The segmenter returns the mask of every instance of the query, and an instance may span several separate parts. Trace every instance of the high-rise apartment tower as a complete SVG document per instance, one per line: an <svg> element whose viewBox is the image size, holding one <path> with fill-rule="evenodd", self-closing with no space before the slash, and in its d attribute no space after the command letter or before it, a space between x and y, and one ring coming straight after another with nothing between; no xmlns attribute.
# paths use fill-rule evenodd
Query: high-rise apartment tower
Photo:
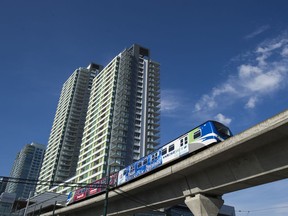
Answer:
<svg viewBox="0 0 288 216"><path fill-rule="evenodd" d="M100 72L96 76L93 81L84 130L76 174L74 181L81 183L89 183L106 175L107 171L107 164L109 164L111 173L119 170L153 151L159 143L160 99L160 68L159 64L151 60L149 50L138 45L134 44L133 46L125 50L118 55Z"/></svg>
<svg viewBox="0 0 288 216"><path fill-rule="evenodd" d="M10 175L11 179L7 184L5 191L9 193L16 193L16 198L21 199L28 199L30 192L35 192L36 184L30 184L38 179L41 167L43 160L46 147L45 145L34 143L30 143L32 144L28 144L18 153L13 165ZM25 184L25 179L28 179L27 184Z"/></svg>
<svg viewBox="0 0 288 216"><path fill-rule="evenodd" d="M36 192L39 193L45 192L59 182L63 182L69 178L75 176L77 164L84 126L92 83L93 79L102 68L102 66L92 63L86 68L80 68L74 71L73 73L63 85L55 116L50 135L46 152L41 170L39 179L42 183L37 186Z"/></svg>

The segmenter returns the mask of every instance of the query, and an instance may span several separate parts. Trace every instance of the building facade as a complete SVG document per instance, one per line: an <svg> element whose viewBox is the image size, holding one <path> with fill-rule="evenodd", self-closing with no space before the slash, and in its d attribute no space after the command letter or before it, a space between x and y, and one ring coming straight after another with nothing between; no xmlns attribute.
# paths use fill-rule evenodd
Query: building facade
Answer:
<svg viewBox="0 0 288 216"><path fill-rule="evenodd" d="M7 177L0 177L0 195L5 191L7 184L9 180L9 178Z"/></svg>
<svg viewBox="0 0 288 216"><path fill-rule="evenodd" d="M76 174L74 181L81 183L89 183L103 177L107 174L107 166L109 163L110 172L116 172L128 165L153 151L159 143L160 99L160 68L159 64L151 60L149 50L136 44L135 44L128 49L126 49L118 55L95 77L93 82L81 147Z"/></svg>
<svg viewBox="0 0 288 216"><path fill-rule="evenodd" d="M16 199L28 199L30 192L35 192L36 184L37 179L38 179L45 152L46 146L41 144L36 143L28 144L18 153L13 165L10 175L11 178L7 184L5 192L10 193L16 193ZM34 180L34 184L30 183Z"/></svg>
<svg viewBox="0 0 288 216"><path fill-rule="evenodd" d="M42 193L49 190L52 187L58 184L58 182L62 182L75 175L79 154L80 147L87 110L88 103L93 79L102 68L102 66L92 63L86 68L80 68L74 71L72 74L63 85L55 116L50 135L46 152L40 174L39 181L36 191L38 193Z"/></svg>
<svg viewBox="0 0 288 216"><path fill-rule="evenodd" d="M14 193L8 193L4 192L0 194L0 216L12 216L16 215L12 213L13 205L15 201L16 197L16 194Z"/></svg>

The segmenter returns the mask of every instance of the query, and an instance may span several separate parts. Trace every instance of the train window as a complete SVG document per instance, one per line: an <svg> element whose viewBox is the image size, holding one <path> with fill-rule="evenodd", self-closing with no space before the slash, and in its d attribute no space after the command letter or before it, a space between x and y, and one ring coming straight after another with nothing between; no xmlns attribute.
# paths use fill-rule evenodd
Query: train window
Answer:
<svg viewBox="0 0 288 216"><path fill-rule="evenodd" d="M199 130L195 132L194 135L194 139L196 139L201 136L201 131Z"/></svg>
<svg viewBox="0 0 288 216"><path fill-rule="evenodd" d="M153 154L152 159L153 160L157 160L158 153L157 152Z"/></svg>
<svg viewBox="0 0 288 216"><path fill-rule="evenodd" d="M169 146L169 152L173 151L175 147L174 148L174 144L173 144Z"/></svg>
<svg viewBox="0 0 288 216"><path fill-rule="evenodd" d="M144 157L143 164L144 165L146 165L148 161L147 156L145 159Z"/></svg>
<svg viewBox="0 0 288 216"><path fill-rule="evenodd" d="M189 143L188 142L188 137L186 135L185 140L185 144Z"/></svg>
<svg viewBox="0 0 288 216"><path fill-rule="evenodd" d="M220 135L226 137L230 137L232 135L230 131L227 127L220 123L216 122L214 122L214 124L216 128L216 129Z"/></svg>
<svg viewBox="0 0 288 216"><path fill-rule="evenodd" d="M162 155L165 155L167 153L167 149L165 148L163 148L162 151Z"/></svg>
<svg viewBox="0 0 288 216"><path fill-rule="evenodd" d="M140 161L139 163L138 161L137 168L140 168L142 165L142 161Z"/></svg>

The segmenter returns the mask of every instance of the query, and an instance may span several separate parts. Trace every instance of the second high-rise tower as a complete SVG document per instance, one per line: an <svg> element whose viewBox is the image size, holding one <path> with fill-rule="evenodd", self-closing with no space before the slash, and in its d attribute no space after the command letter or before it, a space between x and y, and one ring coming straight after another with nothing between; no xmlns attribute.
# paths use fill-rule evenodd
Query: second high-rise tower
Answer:
<svg viewBox="0 0 288 216"><path fill-rule="evenodd" d="M75 181L81 183L90 183L106 175L108 163L111 172L115 172L153 151L159 143L160 100L160 75L159 64L150 59L149 50L138 45L134 44L133 46L125 50L118 55L94 78L92 86L80 152L77 168Z"/></svg>

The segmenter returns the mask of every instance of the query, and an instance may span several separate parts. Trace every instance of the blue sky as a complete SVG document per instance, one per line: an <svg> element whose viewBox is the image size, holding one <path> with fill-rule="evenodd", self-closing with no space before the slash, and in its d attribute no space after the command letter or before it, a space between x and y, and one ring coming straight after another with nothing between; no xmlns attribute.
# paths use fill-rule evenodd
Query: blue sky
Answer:
<svg viewBox="0 0 288 216"><path fill-rule="evenodd" d="M1 73L0 86L1 105L0 110L0 141L2 148L0 155L0 176L8 176L17 153L25 145L33 141L47 144L62 85L74 70L79 67L85 67L91 62L105 65L116 55L134 43L138 43L150 49L152 58L161 64L161 144L165 143L208 119L216 119L230 126L231 130L236 134L287 109L288 103L287 95L288 85L288 2L284 0L242 0L198 1L190 0L170 1L172 0L146 1L98 1L88 0L84 1L66 0L36 1L2 0L0 10L0 69ZM225 204L234 205L238 215L288 215L287 179L278 182L224 195Z"/></svg>

